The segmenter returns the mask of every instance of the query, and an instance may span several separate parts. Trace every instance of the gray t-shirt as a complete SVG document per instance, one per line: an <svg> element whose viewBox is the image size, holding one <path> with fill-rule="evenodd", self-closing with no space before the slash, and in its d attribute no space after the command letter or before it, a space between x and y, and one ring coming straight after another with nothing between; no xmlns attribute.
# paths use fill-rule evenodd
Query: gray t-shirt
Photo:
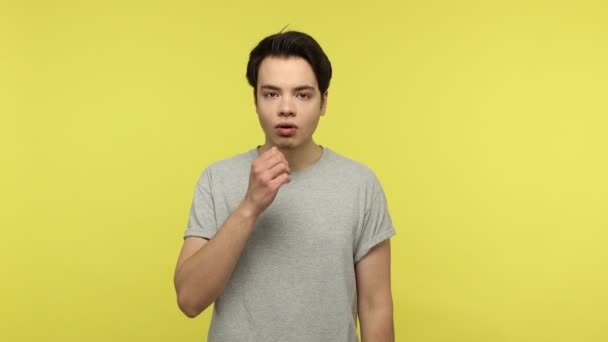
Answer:
<svg viewBox="0 0 608 342"><path fill-rule="evenodd" d="M388 211L384 193L374 173L367 167L324 148L320 160L308 168L291 174L291 182L281 187L273 203L259 218L231 277L222 293L215 301L208 341L266 341L308 342L313 341L349 342L357 341L357 300L355 265L374 246L395 234ZM251 162L258 157L257 148L247 152L213 164L203 171L196 186L185 237L194 236L211 239L230 214L238 207L247 191Z"/></svg>

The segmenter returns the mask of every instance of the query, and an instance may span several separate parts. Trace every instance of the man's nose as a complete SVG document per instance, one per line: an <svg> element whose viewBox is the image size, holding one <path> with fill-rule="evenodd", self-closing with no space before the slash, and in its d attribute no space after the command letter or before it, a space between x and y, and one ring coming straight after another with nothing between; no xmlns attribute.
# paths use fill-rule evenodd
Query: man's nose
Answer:
<svg viewBox="0 0 608 342"><path fill-rule="evenodd" d="M292 98L288 96L285 96L281 98L281 99L279 111L279 116L291 116L295 115L295 110L293 102L293 98Z"/></svg>

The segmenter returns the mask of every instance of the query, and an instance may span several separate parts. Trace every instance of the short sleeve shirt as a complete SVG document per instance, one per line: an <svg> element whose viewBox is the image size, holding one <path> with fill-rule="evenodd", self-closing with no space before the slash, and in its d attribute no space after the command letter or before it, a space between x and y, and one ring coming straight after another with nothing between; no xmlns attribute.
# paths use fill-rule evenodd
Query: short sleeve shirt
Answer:
<svg viewBox="0 0 608 342"><path fill-rule="evenodd" d="M232 275L221 295L216 299L208 341L356 341L357 301L355 266L373 247L395 234L382 187L373 172L364 165L324 148L321 158L312 166L291 174L291 182L282 186L272 204L259 218ZM246 193L252 161L258 157L257 148L247 152L213 164L203 171L197 183L185 235L212 239L228 216L237 208Z"/></svg>

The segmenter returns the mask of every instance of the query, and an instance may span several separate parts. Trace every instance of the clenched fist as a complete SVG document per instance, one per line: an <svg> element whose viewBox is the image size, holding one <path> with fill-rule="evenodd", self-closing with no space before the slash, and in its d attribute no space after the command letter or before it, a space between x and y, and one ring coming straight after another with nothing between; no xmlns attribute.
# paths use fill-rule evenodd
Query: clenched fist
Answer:
<svg viewBox="0 0 608 342"><path fill-rule="evenodd" d="M243 203L253 210L254 214L259 215L270 206L277 194L280 187L290 181L290 170L287 161L283 155L276 147L272 147L271 149L265 152L252 162L248 188Z"/></svg>

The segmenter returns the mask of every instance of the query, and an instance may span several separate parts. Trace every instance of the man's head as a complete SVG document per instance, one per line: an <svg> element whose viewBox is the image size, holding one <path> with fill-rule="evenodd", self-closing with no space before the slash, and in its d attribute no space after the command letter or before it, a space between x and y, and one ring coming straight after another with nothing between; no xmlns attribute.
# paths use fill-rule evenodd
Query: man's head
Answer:
<svg viewBox="0 0 608 342"><path fill-rule="evenodd" d="M265 38L251 51L247 67L246 76L249 83L254 89L254 94L257 94L259 68L263 60L268 57L300 57L307 61L314 73L318 84L318 89L321 94L325 94L328 90L332 74L332 69L330 61L318 43L310 36L304 33L295 31L289 31L272 35Z"/></svg>
<svg viewBox="0 0 608 342"><path fill-rule="evenodd" d="M312 37L300 32L286 32L270 36L262 40L251 52L247 70L247 77L249 82L254 88L254 93L256 109L261 126L265 134L267 147L276 146L282 149L309 151L316 146L312 138L318 124L320 116L324 115L327 102L327 92L331 76L331 64L319 45Z"/></svg>

